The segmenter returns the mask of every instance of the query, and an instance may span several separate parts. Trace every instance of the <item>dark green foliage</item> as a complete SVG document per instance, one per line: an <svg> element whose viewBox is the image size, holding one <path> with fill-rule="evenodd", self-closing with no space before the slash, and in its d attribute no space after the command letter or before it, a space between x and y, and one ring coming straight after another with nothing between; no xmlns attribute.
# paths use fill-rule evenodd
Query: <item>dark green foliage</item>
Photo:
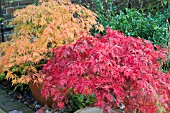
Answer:
<svg viewBox="0 0 170 113"><path fill-rule="evenodd" d="M18 84L14 86L10 89L14 91L12 92L29 92L30 90L30 89L28 84Z"/></svg>
<svg viewBox="0 0 170 113"><path fill-rule="evenodd" d="M68 100L69 100L69 101L67 105L68 108L69 109L64 112L68 113L72 113L78 110L79 109L81 109L87 107L87 106L90 107L95 103L97 99L96 99L94 94L85 96L81 94L77 94L75 95L74 93L73 96L72 94Z"/></svg>
<svg viewBox="0 0 170 113"><path fill-rule="evenodd" d="M151 41L155 44L164 44L166 43L168 38L166 37L166 33L168 24L166 23L166 19L164 15L161 13L157 13L155 14L157 15L153 16L149 13L147 16L143 13L139 13L138 11L131 9L126 9L125 12L121 11L120 12L119 14L113 16L109 16L108 14L108 19L107 17L109 23L105 24L107 23L103 22L102 18L99 18L101 23L103 23L107 26L109 26L114 29L117 30L119 30L125 33L126 35L136 37L140 37Z"/></svg>
<svg viewBox="0 0 170 113"><path fill-rule="evenodd" d="M6 2L12 3L14 1L12 0L3 0L1 1L2 5L5 5Z"/></svg>
<svg viewBox="0 0 170 113"><path fill-rule="evenodd" d="M5 74L3 73L4 74L0 74L0 82L5 79Z"/></svg>
<svg viewBox="0 0 170 113"><path fill-rule="evenodd" d="M0 17L0 21L4 20L4 18Z"/></svg>
<svg viewBox="0 0 170 113"><path fill-rule="evenodd" d="M163 73L164 71L165 73L170 71L170 58L168 61L167 59L167 63L166 61L162 66Z"/></svg>

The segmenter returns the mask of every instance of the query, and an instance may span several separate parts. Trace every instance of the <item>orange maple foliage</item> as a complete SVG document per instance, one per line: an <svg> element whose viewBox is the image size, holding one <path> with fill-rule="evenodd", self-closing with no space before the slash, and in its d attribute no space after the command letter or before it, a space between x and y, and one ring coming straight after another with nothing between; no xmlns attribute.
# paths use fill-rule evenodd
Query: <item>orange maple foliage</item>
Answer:
<svg viewBox="0 0 170 113"><path fill-rule="evenodd" d="M11 40L7 42L0 44L1 51L0 56L0 69L1 67L0 73L7 72L6 79L12 79L13 84L24 83L28 83L32 79L36 79L29 75L37 75L41 76L38 71L42 69L37 69L37 67L42 67L40 62L43 60L48 60L51 56L48 54L54 47L61 46L64 44L69 44L74 43L77 39L83 35L89 35L89 31L94 25L99 31L103 31L103 26L97 23L96 20L97 15L84 7L74 4L67 2L69 0L65 0L62 2L51 0L47 2L43 2L37 6L33 5L29 5L29 6L23 9L19 10L14 13L15 19L9 24L13 25L17 25L14 30L14 34L10 35ZM17 75L21 69L22 71L20 76Z"/></svg>

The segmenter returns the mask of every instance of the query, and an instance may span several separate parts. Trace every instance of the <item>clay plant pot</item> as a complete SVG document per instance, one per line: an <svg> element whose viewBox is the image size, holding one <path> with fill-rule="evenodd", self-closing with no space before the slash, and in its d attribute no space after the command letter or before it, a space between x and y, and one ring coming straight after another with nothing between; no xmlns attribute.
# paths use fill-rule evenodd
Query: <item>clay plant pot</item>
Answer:
<svg viewBox="0 0 170 113"><path fill-rule="evenodd" d="M42 84L34 83L31 82L29 85L31 90L31 92L33 96L37 101L38 102L43 105L48 105L46 106L51 107L53 102L52 99L52 97L51 97L47 99L46 99L43 97L41 95Z"/></svg>

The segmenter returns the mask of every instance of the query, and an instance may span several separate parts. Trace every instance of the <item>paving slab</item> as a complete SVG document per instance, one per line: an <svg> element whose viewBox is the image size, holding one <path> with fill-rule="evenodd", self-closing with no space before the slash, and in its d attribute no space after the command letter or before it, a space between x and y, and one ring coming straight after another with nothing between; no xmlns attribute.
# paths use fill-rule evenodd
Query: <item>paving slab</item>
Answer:
<svg viewBox="0 0 170 113"><path fill-rule="evenodd" d="M0 108L0 113L7 113L2 109Z"/></svg>
<svg viewBox="0 0 170 113"><path fill-rule="evenodd" d="M81 109L73 113L103 113L103 110L99 108L95 107L90 107L92 108L87 108Z"/></svg>
<svg viewBox="0 0 170 113"><path fill-rule="evenodd" d="M0 88L0 113L10 113L12 111L16 111L14 110L19 111L21 111L23 113L35 113L33 110L24 104L16 100L15 102L9 95L7 95L6 91Z"/></svg>

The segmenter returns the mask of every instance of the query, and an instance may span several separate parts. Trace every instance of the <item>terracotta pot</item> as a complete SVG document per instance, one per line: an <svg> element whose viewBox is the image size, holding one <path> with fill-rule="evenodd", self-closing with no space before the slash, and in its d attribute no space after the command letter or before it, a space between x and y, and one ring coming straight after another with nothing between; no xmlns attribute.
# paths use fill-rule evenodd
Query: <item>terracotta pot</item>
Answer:
<svg viewBox="0 0 170 113"><path fill-rule="evenodd" d="M51 107L52 105L52 97L47 99L46 99L43 97L41 95L42 84L35 83L37 84L33 83L31 83L29 84L31 91L31 92L33 96L37 101L38 102L44 105L48 105L46 106Z"/></svg>

